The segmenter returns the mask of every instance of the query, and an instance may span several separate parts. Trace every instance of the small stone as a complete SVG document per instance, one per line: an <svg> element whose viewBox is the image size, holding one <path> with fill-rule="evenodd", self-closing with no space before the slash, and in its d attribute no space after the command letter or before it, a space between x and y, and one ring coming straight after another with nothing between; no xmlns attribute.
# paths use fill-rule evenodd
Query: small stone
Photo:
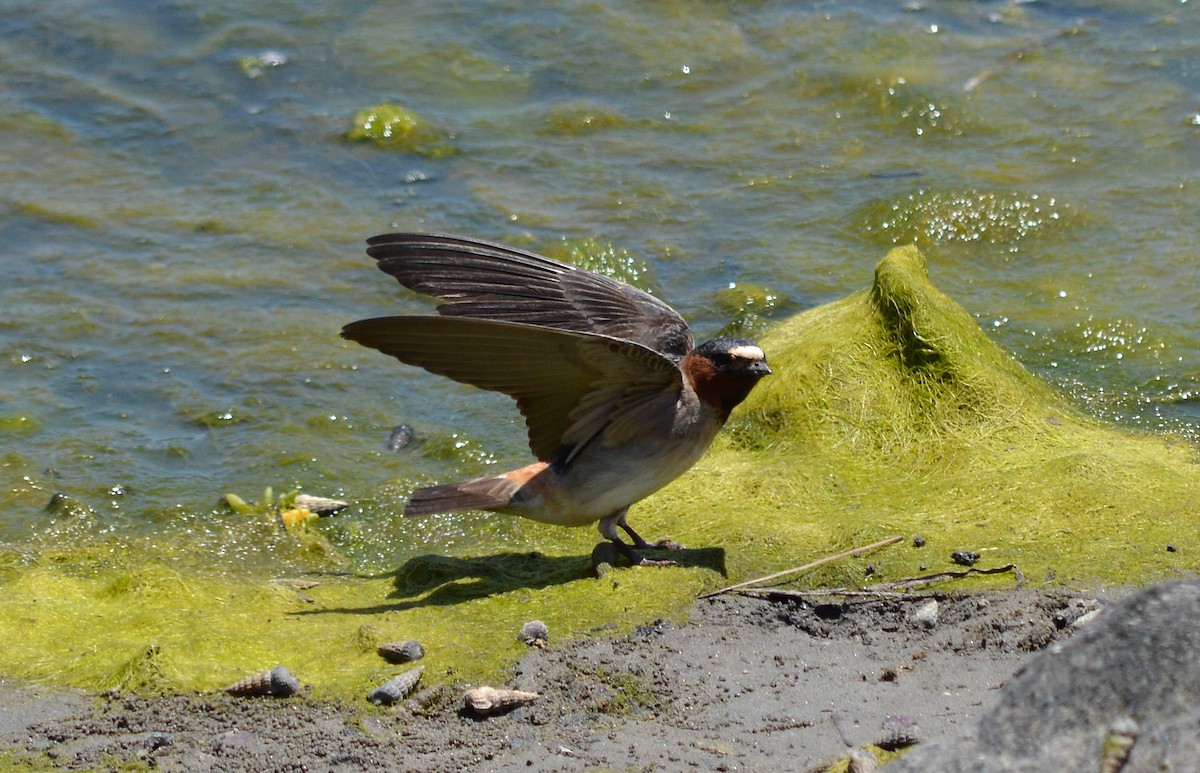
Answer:
<svg viewBox="0 0 1200 773"><path fill-rule="evenodd" d="M1177 547L1173 544L1168 544L1166 547L1167 552L1172 552L1172 553L1177 551Z"/></svg>
<svg viewBox="0 0 1200 773"><path fill-rule="evenodd" d="M960 565L969 567L974 565L980 558L980 554L976 552L967 550L957 550L952 553L950 557L953 562Z"/></svg>
<svg viewBox="0 0 1200 773"><path fill-rule="evenodd" d="M917 608L912 614L910 619L914 623L927 629L931 629L937 625L939 614L939 605L936 599L931 600Z"/></svg>
<svg viewBox="0 0 1200 773"><path fill-rule="evenodd" d="M926 539L919 535L913 537L912 543L913 547L918 548L924 547L926 544Z"/></svg>
<svg viewBox="0 0 1200 773"><path fill-rule="evenodd" d="M143 746L147 751L152 752L162 748L171 746L173 743L173 739L169 734L162 732L153 732L144 738L143 742Z"/></svg>

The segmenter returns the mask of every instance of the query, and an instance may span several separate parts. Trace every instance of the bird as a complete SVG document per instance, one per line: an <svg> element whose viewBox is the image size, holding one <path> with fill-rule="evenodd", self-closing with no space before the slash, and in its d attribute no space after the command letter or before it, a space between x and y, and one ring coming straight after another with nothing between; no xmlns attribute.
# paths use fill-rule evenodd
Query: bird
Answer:
<svg viewBox="0 0 1200 773"><path fill-rule="evenodd" d="M638 551L681 547L667 538L648 542L627 524L627 509L686 472L701 458L734 409L771 370L763 349L746 339L721 337L696 345L691 330L679 313L658 298L617 280L530 252L476 239L437 233L391 233L368 238L367 252L382 270L413 291L439 299L438 315L390 316L354 321L341 330L345 338L449 379L511 396L525 420L529 445L537 461L511 471L414 490L404 507L406 517L479 509L520 516L549 524L582 526L598 522L599 533L635 566L672 565L673 561L648 559Z"/></svg>

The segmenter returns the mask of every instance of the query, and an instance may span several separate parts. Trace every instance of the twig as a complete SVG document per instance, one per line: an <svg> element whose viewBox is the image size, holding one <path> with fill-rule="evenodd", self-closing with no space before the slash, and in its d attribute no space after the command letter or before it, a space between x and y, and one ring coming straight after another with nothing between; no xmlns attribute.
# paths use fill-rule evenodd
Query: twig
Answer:
<svg viewBox="0 0 1200 773"><path fill-rule="evenodd" d="M960 579L971 574L983 574L987 575L1014 572L1019 586L1024 584L1024 577L1015 564L1011 564L990 568L969 568L962 570L948 571L872 585L867 590L887 591L902 588L909 588L917 585L926 584L952 579Z"/></svg>
<svg viewBox="0 0 1200 773"><path fill-rule="evenodd" d="M699 599L709 598L760 583L770 581L786 575L803 572L847 557L854 557L868 551L893 545L903 540L904 536L896 535L874 543L825 557L801 566L746 581L700 595Z"/></svg>
<svg viewBox="0 0 1200 773"><path fill-rule="evenodd" d="M910 593L899 591L852 590L844 588L803 590L799 589L772 587L765 588L748 588L737 590L739 594L755 597L777 598L818 599L834 596L849 599L864 599L870 601L889 599L917 600L927 598L935 598L940 594L932 593Z"/></svg>
<svg viewBox="0 0 1200 773"><path fill-rule="evenodd" d="M914 594L902 591L916 586L946 580L963 578L971 574L993 574L1015 572L1019 584L1023 584L1024 577L1014 564L1008 564L1000 567L990 568L970 568L959 571L949 571L877 584L856 590L844 588L802 590L786 588L736 588L740 593L758 597L771 596L806 599L834 596L878 600L900 598L915 600L925 598L932 594Z"/></svg>

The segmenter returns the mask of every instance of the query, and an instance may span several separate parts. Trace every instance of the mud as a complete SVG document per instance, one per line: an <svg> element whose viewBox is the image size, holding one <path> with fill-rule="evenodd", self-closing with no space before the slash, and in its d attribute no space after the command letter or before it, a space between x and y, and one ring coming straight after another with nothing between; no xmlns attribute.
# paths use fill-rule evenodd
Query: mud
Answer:
<svg viewBox="0 0 1200 773"><path fill-rule="evenodd" d="M1077 620L1108 600L1060 591L1020 590L973 595L919 595L900 599L807 601L729 596L698 602L690 623L678 626L659 621L621 638L599 631L573 642L533 648L515 666L506 687L539 693L537 701L481 720L461 709L462 686L449 674L426 674L416 695L396 707L316 703L304 697L241 699L222 694L146 698L127 694L92 695L0 683L0 740L10 761L63 770L128 766L174 771L486 771L683 770L747 771L816 770L866 744L895 748L963 732L996 698L998 689L1032 653L1074 632Z"/></svg>

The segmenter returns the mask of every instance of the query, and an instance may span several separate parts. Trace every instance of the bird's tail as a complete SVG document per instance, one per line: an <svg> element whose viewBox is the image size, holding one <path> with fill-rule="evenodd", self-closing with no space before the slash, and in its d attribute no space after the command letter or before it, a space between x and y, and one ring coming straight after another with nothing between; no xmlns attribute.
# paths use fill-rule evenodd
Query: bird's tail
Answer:
<svg viewBox="0 0 1200 773"><path fill-rule="evenodd" d="M411 494L404 511L405 516L419 516L471 509L490 510L508 505L520 485L503 474L457 483L438 485L416 490Z"/></svg>

